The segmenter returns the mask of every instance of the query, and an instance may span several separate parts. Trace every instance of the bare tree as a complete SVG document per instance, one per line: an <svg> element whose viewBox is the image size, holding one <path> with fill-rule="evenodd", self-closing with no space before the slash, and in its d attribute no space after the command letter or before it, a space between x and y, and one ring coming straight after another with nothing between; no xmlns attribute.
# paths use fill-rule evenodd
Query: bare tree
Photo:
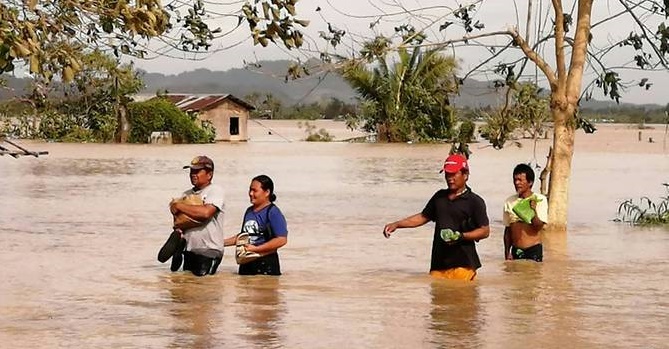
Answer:
<svg viewBox="0 0 669 349"><path fill-rule="evenodd" d="M595 128L577 115L581 98L590 98L595 90L599 89L608 97L618 102L623 91L635 85L646 90L652 87L652 81L647 77L625 83L621 75L629 70L653 71L667 69L667 54L669 50L669 30L666 20L669 15L669 2L646 0L617 0L598 4L600 11L593 12L593 0L552 1L530 0L526 2L497 0L439 1L431 6L422 1L423 7L415 8L416 2L397 0L369 0L377 12L368 14L350 13L336 7L335 2L327 2L337 13L351 19L367 20L375 38L387 29L387 38L393 42L374 54L385 55L400 48L419 46L444 49L459 57L481 57L470 71L461 72L462 81L471 76L482 75L489 79L494 72L503 73L498 85L511 85L521 80L542 76L536 80L550 88L550 111L554 127L549 190L549 214L550 228L554 231L566 231L570 179L576 129L580 126L591 133ZM339 31L334 23L322 37L327 40L327 50L335 55L321 54L327 58L342 56L342 51L359 52L359 42L364 41L364 34ZM495 22L494 11L485 12L487 7L499 8L515 8L516 24L506 28L492 28L486 23ZM521 23L520 15L524 9L528 12L526 23ZM363 54L353 53L344 56L350 59L359 59ZM615 28L625 28L625 35L615 36ZM338 44L347 46L345 50L336 50ZM421 37L420 44L415 44L417 36Z"/></svg>

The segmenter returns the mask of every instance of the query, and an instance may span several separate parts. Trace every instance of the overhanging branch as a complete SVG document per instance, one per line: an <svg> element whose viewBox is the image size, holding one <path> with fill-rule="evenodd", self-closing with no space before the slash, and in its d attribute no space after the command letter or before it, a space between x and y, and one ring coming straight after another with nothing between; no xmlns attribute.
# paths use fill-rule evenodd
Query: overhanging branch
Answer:
<svg viewBox="0 0 669 349"><path fill-rule="evenodd" d="M527 58L534 62L537 66L545 75L551 87L551 90L555 91L558 86L558 81L554 71L553 71L549 65L543 58L539 56L537 52L531 48L527 42L514 30L507 32L511 35L515 42L521 49L525 54Z"/></svg>
<svg viewBox="0 0 669 349"><path fill-rule="evenodd" d="M651 47L657 56L660 62L665 69L669 69L667 62L664 57L664 56L657 47L652 41L646 30L644 25L641 21L632 10L625 1L619 0L620 3L625 7L627 11L637 24L643 32L643 36Z"/></svg>
<svg viewBox="0 0 669 349"><path fill-rule="evenodd" d="M483 61L464 75L463 80L469 78L467 77L473 73L473 72L478 70L485 65L505 51L510 47L511 47L512 43L509 43L502 49L498 51L487 59Z"/></svg>
<svg viewBox="0 0 669 349"><path fill-rule="evenodd" d="M423 44L417 45L411 45L417 47L424 47L442 49L455 43L466 42L486 37L501 36L510 36L515 44L522 50L526 57L536 64L539 69L544 73L552 89L557 88L557 79L554 72L550 66L518 33L515 29L510 30L490 32L474 35L463 36L462 38L450 40L438 43Z"/></svg>

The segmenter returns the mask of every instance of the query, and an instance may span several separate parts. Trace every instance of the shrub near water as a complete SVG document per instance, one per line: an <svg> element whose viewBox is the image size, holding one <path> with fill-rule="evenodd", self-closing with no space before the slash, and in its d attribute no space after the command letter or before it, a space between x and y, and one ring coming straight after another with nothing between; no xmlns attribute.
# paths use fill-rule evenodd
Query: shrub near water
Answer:
<svg viewBox="0 0 669 349"><path fill-rule="evenodd" d="M665 225L669 224L669 183L664 183L667 193L666 197L661 197L659 202L655 202L647 197L642 197L637 205L631 198L625 201L618 207L618 216L617 221L628 222L635 225Z"/></svg>
<svg viewBox="0 0 669 349"><path fill-rule="evenodd" d="M307 135L304 140L310 142L330 142L335 138L328 132L323 128L319 129L316 133L316 126L309 123L310 122L305 122L304 125L300 122L297 123L299 128L305 127L305 132Z"/></svg>
<svg viewBox="0 0 669 349"><path fill-rule="evenodd" d="M194 116L191 116L181 111L173 104L167 100L159 98L155 98L147 101L131 103L129 106L129 111L128 115L131 127L129 138L129 142L136 143L147 143L152 132L161 131L167 131L171 132L174 143L209 143L214 141L215 129L208 123L201 126Z"/></svg>

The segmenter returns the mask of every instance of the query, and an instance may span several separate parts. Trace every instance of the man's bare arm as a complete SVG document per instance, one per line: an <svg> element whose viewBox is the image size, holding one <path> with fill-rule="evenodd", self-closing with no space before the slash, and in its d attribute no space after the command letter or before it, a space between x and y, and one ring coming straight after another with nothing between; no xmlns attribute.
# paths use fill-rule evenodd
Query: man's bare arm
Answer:
<svg viewBox="0 0 669 349"><path fill-rule="evenodd" d="M512 259L511 252L511 247L512 243L511 238L511 231L510 227L506 226L504 230L504 257L507 261Z"/></svg>
<svg viewBox="0 0 669 349"><path fill-rule="evenodd" d="M398 221L386 224L384 227L384 235L388 238L397 228L413 228L421 226L430 221L426 216L421 213L418 213Z"/></svg>
<svg viewBox="0 0 669 349"><path fill-rule="evenodd" d="M171 207L172 212L181 212L192 218L196 220L203 221L209 220L215 215L218 210L215 206L211 204L199 205L190 205L179 202L175 202Z"/></svg>
<svg viewBox="0 0 669 349"><path fill-rule="evenodd" d="M463 240L467 240L478 241L486 238L489 236L490 230L489 226L483 226L468 232L462 232L462 238Z"/></svg>

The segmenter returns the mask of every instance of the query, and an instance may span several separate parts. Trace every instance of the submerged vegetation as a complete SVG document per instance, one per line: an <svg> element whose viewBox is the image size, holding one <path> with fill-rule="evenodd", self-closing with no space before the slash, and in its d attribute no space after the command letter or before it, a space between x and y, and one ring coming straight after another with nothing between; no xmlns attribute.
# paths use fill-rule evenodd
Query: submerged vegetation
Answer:
<svg viewBox="0 0 669 349"><path fill-rule="evenodd" d="M303 125L305 128L305 132L307 135L304 140L310 142L329 142L335 139L333 135L332 135L323 128L316 131L316 126L309 123L310 122L305 122L304 125L300 122L298 122L298 127L302 128Z"/></svg>
<svg viewBox="0 0 669 349"><path fill-rule="evenodd" d="M636 202L631 199L626 200L618 207L618 217L615 221L626 222L635 225L653 226L658 225L669 225L669 183L664 183L666 191L666 196L660 198L660 201L655 202L647 197L642 197Z"/></svg>

